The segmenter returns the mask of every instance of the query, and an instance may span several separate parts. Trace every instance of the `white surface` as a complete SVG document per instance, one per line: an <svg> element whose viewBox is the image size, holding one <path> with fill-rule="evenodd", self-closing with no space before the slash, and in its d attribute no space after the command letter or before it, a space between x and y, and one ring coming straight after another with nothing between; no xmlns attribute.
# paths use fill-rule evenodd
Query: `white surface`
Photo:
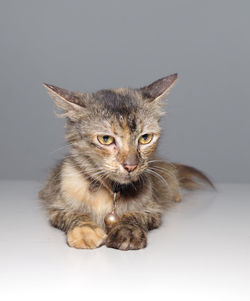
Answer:
<svg viewBox="0 0 250 301"><path fill-rule="evenodd" d="M94 250L78 250L70 248L66 245L64 233L49 226L46 218L37 198L39 184L35 182L14 182L2 181L0 185L0 220L1 226L0 255L0 300L72 300L76 298L80 300L129 300L148 300L153 298L163 300L197 300L202 301L229 300L250 301L250 185L218 185L218 193L204 192L188 193L183 201L165 215L163 226L159 229L149 233L148 240L148 246L145 250L124 252L104 247Z"/></svg>

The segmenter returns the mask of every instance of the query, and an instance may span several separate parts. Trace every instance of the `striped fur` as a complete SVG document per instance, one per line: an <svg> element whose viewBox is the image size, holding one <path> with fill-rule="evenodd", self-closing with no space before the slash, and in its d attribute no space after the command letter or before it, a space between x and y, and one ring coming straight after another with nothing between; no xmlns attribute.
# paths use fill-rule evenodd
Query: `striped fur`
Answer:
<svg viewBox="0 0 250 301"><path fill-rule="evenodd" d="M207 177L197 170L189 167L162 161L155 157L154 153L158 145L160 134L159 118L163 115L162 104L162 99L173 85L178 75L174 74L141 89L102 90L92 94L71 92L51 85L45 85L58 107L63 110L62 116L66 117L66 136L69 146L69 153L53 170L44 187L39 194L48 212L50 223L55 227L65 232L67 236L67 242L69 246L82 249L99 247L106 242L106 246L123 250L144 248L147 244L147 232L160 226L162 213L174 203L181 200L180 188L184 187L189 189L196 188L195 177L212 184ZM116 211L120 218L119 222L107 233L104 223L104 218L113 209L113 193L114 187L118 190L116 206ZM102 145L97 139L97 135L111 135L116 142L109 146ZM146 145L139 144L139 137L147 133L152 133L152 140ZM132 159L137 165L135 169L129 170L124 167L124 163Z"/></svg>

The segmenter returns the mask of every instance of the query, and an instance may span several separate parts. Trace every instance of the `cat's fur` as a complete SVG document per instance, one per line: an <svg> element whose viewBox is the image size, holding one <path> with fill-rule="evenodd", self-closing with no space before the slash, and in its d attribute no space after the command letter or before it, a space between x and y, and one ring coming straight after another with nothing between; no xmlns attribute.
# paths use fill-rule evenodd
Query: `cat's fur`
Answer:
<svg viewBox="0 0 250 301"><path fill-rule="evenodd" d="M185 166L161 161L154 157L154 152L157 146L160 135L159 119L164 114L162 106L164 97L177 79L177 73L158 80L145 88L135 89L101 90L95 93L76 93L47 84L45 86L58 107L63 110L62 116L66 117L66 138L70 147L69 153L52 172L45 186L40 192L39 196L43 200L48 212L50 221L52 225L66 232L68 245L77 248L95 248L102 245L123 250L144 248L147 243L147 232L160 226L162 213L172 203L181 199L180 188L196 189L198 184L193 177L197 177L211 184L208 178L198 170ZM116 189L118 196L116 204L116 210L121 220L109 231L105 231L104 218L113 208L113 193ZM115 143L109 146L101 145L97 139L97 135L109 135L115 138ZM139 145L138 140L140 136L147 133L153 133L153 138L151 142L145 145ZM128 170L126 166L133 166L133 170Z"/></svg>

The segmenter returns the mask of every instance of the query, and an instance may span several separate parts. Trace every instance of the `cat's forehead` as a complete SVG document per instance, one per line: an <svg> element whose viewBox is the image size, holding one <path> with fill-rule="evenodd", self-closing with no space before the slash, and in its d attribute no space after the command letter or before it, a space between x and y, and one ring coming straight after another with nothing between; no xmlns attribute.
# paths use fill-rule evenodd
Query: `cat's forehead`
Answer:
<svg viewBox="0 0 250 301"><path fill-rule="evenodd" d="M122 88L123 89L111 90L101 90L97 92L93 95L95 100L96 104L100 106L104 113L111 115L111 114L117 116L121 116L125 117L137 112L139 109L141 105L142 99L140 94L133 90Z"/></svg>
<svg viewBox="0 0 250 301"><path fill-rule="evenodd" d="M113 132L121 133L122 131L127 132L134 133L142 131L145 126L151 118L149 118L151 114L141 96L137 91L124 88L120 89L114 90L103 90L96 92L93 96L95 100L95 104L99 107L99 114L101 114L102 120L106 120L111 128Z"/></svg>
<svg viewBox="0 0 250 301"><path fill-rule="evenodd" d="M109 118L102 119L100 118L96 119L92 119L88 126L89 131L95 134L97 133L118 136L121 138L125 138L126 140L130 137L133 139L139 135L145 132L159 132L160 128L157 120L150 120L141 118L139 115L135 114L136 115L124 117L123 115L117 116L112 116Z"/></svg>

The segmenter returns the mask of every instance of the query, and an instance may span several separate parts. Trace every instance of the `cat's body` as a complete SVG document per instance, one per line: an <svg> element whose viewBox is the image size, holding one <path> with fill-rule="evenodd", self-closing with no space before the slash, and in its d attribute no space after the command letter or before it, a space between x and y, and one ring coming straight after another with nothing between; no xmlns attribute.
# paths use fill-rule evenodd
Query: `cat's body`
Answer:
<svg viewBox="0 0 250 301"><path fill-rule="evenodd" d="M164 162L154 157L154 152L157 146L160 135L159 119L162 114L162 99L178 77L175 74L159 80L148 86L141 89L102 90L92 94L75 93L49 85L45 85L58 106L65 111L63 116L67 117L66 136L70 146L70 152L53 171L46 184L39 194L47 209L51 224L67 233L67 241L70 246L78 248L94 248L104 244L110 247L124 250L144 248L147 242L146 236L147 231L159 227L161 222L161 215L170 204L181 199L180 187L195 189L197 184L191 177L195 176L210 183L209 179L197 170L186 166ZM104 221L105 217L114 210L114 192L118 193L115 203L115 213L119 218L112 228L107 230Z"/></svg>

